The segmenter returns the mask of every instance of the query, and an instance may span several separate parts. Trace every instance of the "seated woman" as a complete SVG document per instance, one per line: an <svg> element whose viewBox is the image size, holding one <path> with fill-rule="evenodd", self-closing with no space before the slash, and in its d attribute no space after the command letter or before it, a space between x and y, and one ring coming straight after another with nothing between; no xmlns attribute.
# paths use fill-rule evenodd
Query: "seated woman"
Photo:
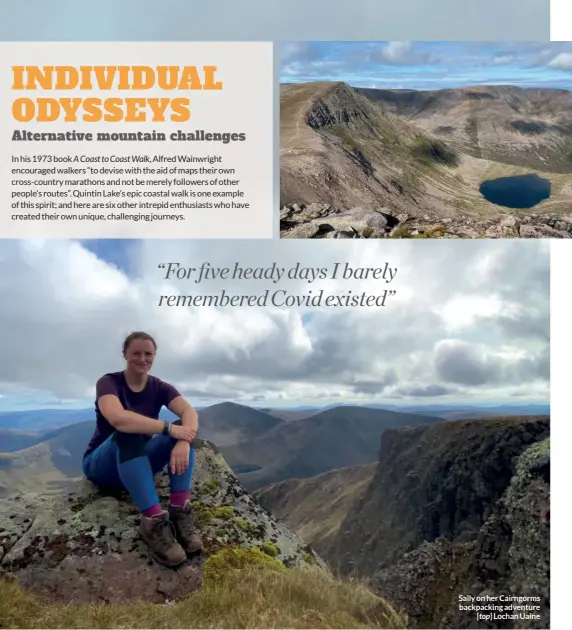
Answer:
<svg viewBox="0 0 572 630"><path fill-rule="evenodd" d="M125 339L122 351L127 365L124 371L106 374L98 380L96 388L96 427L83 458L83 470L86 477L100 487L118 487L126 489L141 512L140 533L156 560L168 566L177 566L184 561L188 553L202 550L203 544L195 530L190 498L190 491L195 452L191 445L198 431L198 414L173 386L149 374L156 353L157 345L151 336L143 332L134 332ZM168 466L170 482L170 504L167 512L161 508L154 482L154 475ZM160 410L164 405L180 418L172 423L158 419Z"/></svg>

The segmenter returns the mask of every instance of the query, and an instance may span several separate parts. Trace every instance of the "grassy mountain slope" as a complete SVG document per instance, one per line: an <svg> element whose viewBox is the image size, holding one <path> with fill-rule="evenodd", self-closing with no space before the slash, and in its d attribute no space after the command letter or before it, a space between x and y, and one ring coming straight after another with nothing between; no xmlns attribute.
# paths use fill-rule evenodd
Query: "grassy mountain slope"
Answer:
<svg viewBox="0 0 572 630"><path fill-rule="evenodd" d="M295 421L306 418L322 410L320 408L304 410L276 409L266 408L259 410L281 420L291 421Z"/></svg>
<svg viewBox="0 0 572 630"><path fill-rule="evenodd" d="M120 604L82 604L50 605L9 581L0 581L0 625L9 628L117 628L365 628L408 628L404 616L397 614L386 601L376 596L359 581L333 580L327 576L300 569L277 570L273 564L260 562L235 566L229 563L221 579L207 577L201 589L182 600L171 605L159 605L141 602Z"/></svg>
<svg viewBox="0 0 572 630"><path fill-rule="evenodd" d="M350 508L363 494L374 476L377 462L360 466L337 469L306 479L288 479L258 490L253 493L260 503L280 520L284 522L320 554L327 558L329 548Z"/></svg>
<svg viewBox="0 0 572 630"><path fill-rule="evenodd" d="M369 209L385 208L390 214L409 213L415 216L426 214L436 219L464 215L482 218L503 215L503 210L485 200L479 192L480 183L487 179L537 171L552 182L552 197L527 212L569 212L572 198L572 120L569 115L572 93L540 90L519 92L517 88L495 88L463 90L446 90L434 93L379 90L356 90L343 83L315 82L281 85L281 203L329 203L339 208L363 207Z"/></svg>
<svg viewBox="0 0 572 630"><path fill-rule="evenodd" d="M428 91L361 89L356 90L393 113L416 123L427 131L440 137L459 150L479 158L548 172L572 174L572 92L555 89L522 88L514 86L486 86Z"/></svg>
<svg viewBox="0 0 572 630"><path fill-rule="evenodd" d="M426 134L389 113L345 84L325 82L281 86L281 202L286 203L299 201L335 203L343 207L361 205L390 206L404 210L415 201L412 195L417 187L417 176L412 177L408 164L417 150L421 150L429 141Z"/></svg>

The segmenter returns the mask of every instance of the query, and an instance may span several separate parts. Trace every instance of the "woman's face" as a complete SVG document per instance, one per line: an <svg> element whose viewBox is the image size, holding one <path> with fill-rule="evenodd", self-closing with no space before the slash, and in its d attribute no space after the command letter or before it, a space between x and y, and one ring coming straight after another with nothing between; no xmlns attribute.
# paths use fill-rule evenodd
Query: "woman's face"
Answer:
<svg viewBox="0 0 572 630"><path fill-rule="evenodd" d="M153 343L148 340L135 339L130 343L128 348L125 352L124 356L127 363L127 368L134 373L145 374L151 369L155 354L155 349Z"/></svg>

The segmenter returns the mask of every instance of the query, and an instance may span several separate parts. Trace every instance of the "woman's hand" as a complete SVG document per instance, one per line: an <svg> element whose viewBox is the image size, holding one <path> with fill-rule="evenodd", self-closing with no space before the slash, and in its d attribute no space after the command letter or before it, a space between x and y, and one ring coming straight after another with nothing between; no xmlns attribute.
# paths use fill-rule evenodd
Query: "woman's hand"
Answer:
<svg viewBox="0 0 572 630"><path fill-rule="evenodd" d="M170 466L173 474L181 474L185 472L189 465L190 445L187 441L179 441L173 448L171 453Z"/></svg>
<svg viewBox="0 0 572 630"><path fill-rule="evenodd" d="M177 440L187 442L185 443L191 444L196 437L197 431L188 427L172 423L171 426L169 435Z"/></svg>

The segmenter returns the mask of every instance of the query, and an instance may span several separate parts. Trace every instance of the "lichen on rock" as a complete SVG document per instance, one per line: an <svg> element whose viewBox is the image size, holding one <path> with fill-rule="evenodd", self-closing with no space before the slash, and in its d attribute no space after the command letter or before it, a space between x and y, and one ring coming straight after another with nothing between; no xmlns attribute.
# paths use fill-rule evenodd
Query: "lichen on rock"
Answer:
<svg viewBox="0 0 572 630"><path fill-rule="evenodd" d="M201 586L204 560L222 549L255 549L256 553L264 554L259 548L262 541L272 539L278 552L276 561L286 560L292 565L308 566L303 559L307 546L284 525L276 522L240 484L222 457L210 443L197 440L192 496L197 518L197 527L205 542L205 554L192 556L176 570L165 567L152 560L148 548L138 535L139 513L126 492L103 492L85 480L78 481L68 495L54 498L37 495L26 495L4 499L0 504L0 577L10 575L23 586L56 602L110 602L143 601L160 603L179 599ZM161 502L166 505L169 495L167 471L156 476L156 485Z"/></svg>

